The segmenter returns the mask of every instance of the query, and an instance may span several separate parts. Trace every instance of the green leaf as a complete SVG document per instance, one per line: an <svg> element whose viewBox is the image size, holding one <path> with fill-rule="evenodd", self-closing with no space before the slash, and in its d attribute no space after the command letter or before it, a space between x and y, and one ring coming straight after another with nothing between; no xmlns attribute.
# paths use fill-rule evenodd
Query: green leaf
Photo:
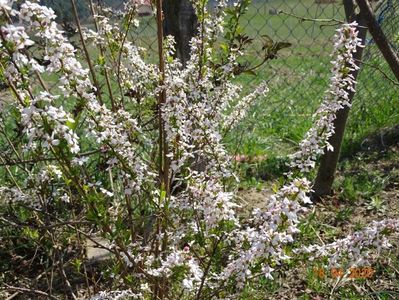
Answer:
<svg viewBox="0 0 399 300"><path fill-rule="evenodd" d="M24 228L23 230L23 234L27 237L33 240L37 240L39 238L39 234L37 230L28 228Z"/></svg>
<svg viewBox="0 0 399 300"><path fill-rule="evenodd" d="M271 48L273 46L274 42L272 38L271 38L267 35L263 35L260 37L262 37L264 42L263 43L264 47L263 45L263 49L267 48Z"/></svg>
<svg viewBox="0 0 399 300"><path fill-rule="evenodd" d="M82 261L77 258L73 260L72 260L71 264L72 262L72 264L75 268L77 272L80 272L80 268L82 264Z"/></svg>
<svg viewBox="0 0 399 300"><path fill-rule="evenodd" d="M278 42L274 45L274 49L276 52L282 49L287 48L291 46L292 46L292 44L288 42Z"/></svg>
<svg viewBox="0 0 399 300"><path fill-rule="evenodd" d="M253 70L247 70L242 73L244 73L249 74L255 76L257 75L255 71Z"/></svg>
<svg viewBox="0 0 399 300"><path fill-rule="evenodd" d="M77 126L77 122L71 120L67 120L66 125L69 129L74 130L75 130L76 126Z"/></svg>
<svg viewBox="0 0 399 300"><path fill-rule="evenodd" d="M165 190L161 190L160 197L160 202L163 202L165 200L166 196L166 191Z"/></svg>
<svg viewBox="0 0 399 300"><path fill-rule="evenodd" d="M222 43L221 42L220 47L225 54L229 53L228 52L228 45L226 43Z"/></svg>

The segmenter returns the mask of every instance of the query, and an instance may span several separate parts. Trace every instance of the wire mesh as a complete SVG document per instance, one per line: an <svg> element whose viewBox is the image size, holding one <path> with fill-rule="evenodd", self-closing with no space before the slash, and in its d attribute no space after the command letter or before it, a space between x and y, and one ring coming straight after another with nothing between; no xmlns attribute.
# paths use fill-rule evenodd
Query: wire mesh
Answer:
<svg viewBox="0 0 399 300"><path fill-rule="evenodd" d="M254 39L248 57L251 63L255 64L261 60L262 56L261 50L262 36L267 35L275 41L290 42L292 46L280 52L278 58L269 62L256 71L256 75L245 74L236 79L248 91L265 79L269 83L270 91L268 100L256 103L245 123L241 125L240 131L248 133L244 139L247 146L263 149L291 151L290 146L294 147L311 123L311 116L321 101L329 83L330 65L333 35L338 25L332 26L312 19L330 19L345 20L344 8L341 0L253 0L246 14L242 17L240 22L245 34ZM399 95L397 87L388 77L393 77L386 63L372 39L368 38L363 59L364 63L358 79L358 90L350 116L347 139L352 140L367 134L375 129L392 124L399 123L399 116L397 111ZM395 50L399 48L399 0L385 0L375 9L378 20ZM152 17L143 17L135 37L140 45L148 49L150 60L156 52L156 26ZM247 151L254 152L254 148Z"/></svg>
<svg viewBox="0 0 399 300"><path fill-rule="evenodd" d="M366 45L364 51L362 68L359 75L357 93L350 116L349 129L354 132L367 134L367 129L372 128L377 129L388 126L399 124L399 91L398 87L395 83L395 79L387 63L383 57L373 39L369 35L366 40ZM390 42L393 49L398 53L399 47L399 41L398 37L399 31L399 0L381 0L375 10L376 18L383 31Z"/></svg>

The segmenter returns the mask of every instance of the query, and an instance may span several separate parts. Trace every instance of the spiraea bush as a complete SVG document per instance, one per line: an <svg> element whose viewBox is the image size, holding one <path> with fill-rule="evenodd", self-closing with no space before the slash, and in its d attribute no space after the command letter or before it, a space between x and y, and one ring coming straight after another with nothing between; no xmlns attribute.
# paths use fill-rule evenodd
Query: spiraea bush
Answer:
<svg viewBox="0 0 399 300"><path fill-rule="evenodd" d="M331 84L315 117L314 125L300 144L298 152L292 155L291 169L284 184L265 200L265 210L255 209L250 219L241 220L237 213L238 204L234 194L236 177L231 170L231 157L224 147L223 138L245 115L249 105L261 98L267 99L268 87L263 83L247 96L241 96L241 87L232 82L240 66L238 59L244 54L246 39L239 35L237 20L245 10L245 2L226 9L226 3L222 0L212 14L207 11L205 1L193 2L198 18L198 35L191 40L191 57L184 68L174 56L174 40L159 33L159 64L150 64L145 59L145 51L129 39L128 31L137 24L135 3L127 3L123 12L116 16L109 10L90 4L95 29L76 24L81 46L78 51L56 24L53 10L30 1L23 2L18 9L13 8L12 1L0 0L1 28L0 52L2 72L12 94L12 100L2 104L1 198L8 203L2 221L15 229L14 236L3 236L5 243L24 243L37 250L30 260L42 274L50 271L59 274L66 296L76 297L66 268L73 264L85 280L87 293L97 299L125 298L132 299L237 299L247 285L264 278L273 279L273 271L293 255L308 255L312 257L329 257L332 264L344 259L357 263L363 250L388 247L386 236L398 229L399 221L386 220L372 224L361 232L329 245L305 245L292 249L300 221L307 216L311 186L309 171L315 167L317 157L326 150L332 151L327 139L335 132L332 123L338 110L349 104L346 96L356 85L349 71L358 67L351 56L360 45L355 23L342 25L335 35ZM111 257L101 276L104 284L97 286L88 274L83 246L85 240L97 241L94 237L101 237ZM52 282L40 283L44 294L52 293ZM93 286L105 290L93 293ZM3 282L14 280L3 276Z"/></svg>

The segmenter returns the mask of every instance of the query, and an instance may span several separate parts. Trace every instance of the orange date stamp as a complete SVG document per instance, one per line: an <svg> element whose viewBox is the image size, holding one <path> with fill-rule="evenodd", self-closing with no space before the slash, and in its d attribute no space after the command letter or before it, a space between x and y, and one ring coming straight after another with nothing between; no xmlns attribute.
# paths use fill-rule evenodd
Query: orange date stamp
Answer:
<svg viewBox="0 0 399 300"><path fill-rule="evenodd" d="M335 279L336 278L345 277L343 276L347 273L345 269L341 268L333 268L329 269L329 272L324 269L325 268L319 267L314 267L313 269L313 273L320 279L324 279L329 273L331 278ZM349 270L348 278L357 279L367 279L372 278L375 271L372 267L352 267L354 268L349 268L348 272Z"/></svg>

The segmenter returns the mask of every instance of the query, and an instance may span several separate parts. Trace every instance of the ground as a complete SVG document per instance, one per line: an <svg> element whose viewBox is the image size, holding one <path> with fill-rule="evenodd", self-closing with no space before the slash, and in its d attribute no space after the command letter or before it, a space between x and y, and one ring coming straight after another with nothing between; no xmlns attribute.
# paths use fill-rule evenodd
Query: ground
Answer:
<svg viewBox="0 0 399 300"><path fill-rule="evenodd" d="M374 220L381 220L385 218L399 218L399 149L397 141L393 145L382 150L377 144L371 144L371 150L360 152L351 157L341 161L335 187L335 194L314 205L308 218L301 226L300 240L307 243L328 243L362 228ZM308 261L295 261L289 266L280 267L274 282L270 282L259 299L399 299L399 241L394 240L392 249L386 253L375 258L375 264L370 266L375 272L370 279L354 279L340 280L331 273L336 271L329 269ZM239 195L245 208L242 212L245 216L252 208L260 207L262 202L270 193L270 187L273 181L267 181L263 186L258 183L255 188L240 191ZM250 294L249 299L253 299L254 295Z"/></svg>

